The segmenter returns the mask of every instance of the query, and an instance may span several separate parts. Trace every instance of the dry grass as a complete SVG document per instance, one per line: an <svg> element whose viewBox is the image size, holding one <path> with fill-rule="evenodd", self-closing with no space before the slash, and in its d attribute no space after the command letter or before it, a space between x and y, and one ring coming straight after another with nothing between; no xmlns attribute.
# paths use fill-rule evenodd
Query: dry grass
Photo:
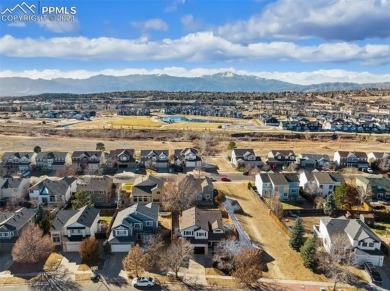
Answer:
<svg viewBox="0 0 390 291"><path fill-rule="evenodd" d="M20 284L24 284L28 282L28 279L17 277L2 277L4 278L0 278L0 284L9 285Z"/></svg>
<svg viewBox="0 0 390 291"><path fill-rule="evenodd" d="M321 216L314 216L312 217L300 217L302 222L305 229L305 232L307 236L311 236L314 235L313 225L319 225ZM289 217L284 220L286 224L290 227L294 226L295 220L295 218Z"/></svg>
<svg viewBox="0 0 390 291"><path fill-rule="evenodd" d="M204 160L205 163L213 164L218 166L220 172L231 172L235 171L235 168L223 157L205 157Z"/></svg>
<svg viewBox="0 0 390 291"><path fill-rule="evenodd" d="M215 188L224 191L230 196L238 200L245 214L237 214L238 219L252 240L258 244L266 253L266 264L269 271L262 273L265 278L279 278L295 280L322 281L328 281L325 277L313 273L304 267L299 254L291 249L288 245L288 238L278 227L274 221L269 217L267 208L257 200L247 188L245 183L215 183Z"/></svg>
<svg viewBox="0 0 390 291"><path fill-rule="evenodd" d="M170 216L163 216L165 217L159 216L158 220L161 225L165 228L169 230L172 229L172 217Z"/></svg>
<svg viewBox="0 0 390 291"><path fill-rule="evenodd" d="M90 266L89 266L86 264L80 264L78 268L78 271L91 271Z"/></svg>
<svg viewBox="0 0 390 291"><path fill-rule="evenodd" d="M109 226L111 222L113 217L109 216L100 216L100 220L105 221Z"/></svg>
<svg viewBox="0 0 390 291"><path fill-rule="evenodd" d="M212 123L198 122L175 122L177 123L167 124L165 125L161 128L168 129L175 129L186 130L190 129L197 130L216 129L218 129L218 125L219 126L223 125L223 123L218 123L210 122Z"/></svg>
<svg viewBox="0 0 390 291"><path fill-rule="evenodd" d="M215 268L209 267L211 268L205 268L205 274L206 276L211 275L225 276L225 274L221 271Z"/></svg>
<svg viewBox="0 0 390 291"><path fill-rule="evenodd" d="M84 273L80 274L75 274L75 281L90 281L91 279L91 273Z"/></svg>
<svg viewBox="0 0 390 291"><path fill-rule="evenodd" d="M44 270L47 271L53 271L57 269L61 262L63 258L63 256L57 253L51 253L49 257L47 259L43 267Z"/></svg>
<svg viewBox="0 0 390 291"><path fill-rule="evenodd" d="M230 277L226 277L226 279L218 278L206 278L206 280L210 286L215 286L220 287L231 288L230 290L238 289L243 287L235 280Z"/></svg>
<svg viewBox="0 0 390 291"><path fill-rule="evenodd" d="M110 120L106 122L114 127L112 128L119 128L123 127L124 128L131 127L152 128L160 127L164 124L159 120L154 118L141 116L133 116L129 117L125 117L114 120Z"/></svg>

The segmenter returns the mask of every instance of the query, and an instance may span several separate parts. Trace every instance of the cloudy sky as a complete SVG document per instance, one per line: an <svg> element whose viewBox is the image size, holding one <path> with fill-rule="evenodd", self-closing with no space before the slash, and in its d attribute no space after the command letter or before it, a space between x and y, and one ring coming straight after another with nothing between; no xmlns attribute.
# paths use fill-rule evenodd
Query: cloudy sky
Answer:
<svg viewBox="0 0 390 291"><path fill-rule="evenodd" d="M85 78L101 73L109 75L150 74L166 74L178 76L198 76L225 71L230 71L241 74L249 74L301 84L318 83L332 81L356 82L360 83L390 81L390 0L277 0L273 1L259 0L161 0L99 1L51 0L32 1L26 0L27 5L77 7L74 21L11 22L1 19L0 42L0 77L19 76L50 79L58 77ZM0 4L1 12L23 2L2 0Z"/></svg>

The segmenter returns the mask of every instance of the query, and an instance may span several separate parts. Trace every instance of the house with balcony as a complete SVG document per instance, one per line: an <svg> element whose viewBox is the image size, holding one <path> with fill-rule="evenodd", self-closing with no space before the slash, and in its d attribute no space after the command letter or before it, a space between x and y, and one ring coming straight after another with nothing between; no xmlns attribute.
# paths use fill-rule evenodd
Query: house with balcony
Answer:
<svg viewBox="0 0 390 291"><path fill-rule="evenodd" d="M356 168L360 170L365 170L369 167L368 158L367 154L364 152L359 152L355 151L351 152L347 151L338 151L334 153L334 161L337 167L341 168L350 167Z"/></svg>
<svg viewBox="0 0 390 291"><path fill-rule="evenodd" d="M110 207L116 205L113 184L113 177L105 175L104 176L90 175L85 175L80 177L77 181L77 191L86 191L90 196L95 206L101 206Z"/></svg>
<svg viewBox="0 0 390 291"><path fill-rule="evenodd" d="M384 254L381 250L381 239L365 224L361 220L355 219L349 219L344 217L336 218L324 217L320 219L320 224L314 226L314 231L318 234L318 238L322 239L323 245L326 251L330 253L335 243L339 244L341 243L345 244L343 247L346 251L353 252L355 264L360 266L366 262L370 262L376 266L383 266Z"/></svg>
<svg viewBox="0 0 390 291"><path fill-rule="evenodd" d="M94 237L98 230L98 222L100 218L99 210L90 206L85 206L77 210L60 210L57 214L51 225L50 233L54 246L61 246L64 252L78 252L80 244L83 240L89 237Z"/></svg>
<svg viewBox="0 0 390 291"><path fill-rule="evenodd" d="M105 161L104 152L102 151L74 151L71 157L72 161L72 165L76 165L79 170L97 171L99 169L100 165L104 163Z"/></svg>
<svg viewBox="0 0 390 291"><path fill-rule="evenodd" d="M136 162L135 158L134 149L117 149L115 150L111 150L108 155L107 162L106 160L107 164L110 168L135 168L136 166Z"/></svg>
<svg viewBox="0 0 390 291"><path fill-rule="evenodd" d="M65 205L77 190L77 179L73 177L68 177L60 178L53 177L49 178L45 178L29 188L28 191L30 199L39 203L45 203L55 205L59 204L61 205Z"/></svg>
<svg viewBox="0 0 390 291"><path fill-rule="evenodd" d="M32 209L22 208L15 211L0 211L0 253L10 253L15 243L19 237L24 227L33 221L36 212Z"/></svg>
<svg viewBox="0 0 390 291"><path fill-rule="evenodd" d="M219 242L223 239L225 232L223 227L222 218L222 213L218 210L204 210L197 207L193 207L182 212L179 224L180 229L179 230L180 236L188 240L194 248L196 253L203 253L207 255L209 248L213 248L215 244Z"/></svg>
<svg viewBox="0 0 390 291"><path fill-rule="evenodd" d="M167 150L141 150L140 157L140 166L142 166L146 168L152 168L157 170L158 171L166 171L168 168L169 155L169 151Z"/></svg>
<svg viewBox="0 0 390 291"><path fill-rule="evenodd" d="M112 252L127 252L137 243L146 243L150 238L158 229L158 223L159 205L153 202L145 205L138 203L135 204L118 212L114 222L113 223L108 241L110 243Z"/></svg>
<svg viewBox="0 0 390 291"><path fill-rule="evenodd" d="M231 162L235 167L240 168L252 168L256 166L260 166L263 164L259 155L257 157L253 149L233 149L232 151L231 158Z"/></svg>
<svg viewBox="0 0 390 291"><path fill-rule="evenodd" d="M176 149L174 152L174 165L178 167L183 167L187 170L198 168L202 167L202 159L199 154L199 153L196 149L192 148L188 148L184 149Z"/></svg>
<svg viewBox="0 0 390 291"><path fill-rule="evenodd" d="M35 166L37 169L44 170L57 170L63 168L72 164L71 155L67 152L41 152L36 155L35 160Z"/></svg>
<svg viewBox="0 0 390 291"><path fill-rule="evenodd" d="M15 172L19 172L31 170L32 162L33 162L36 155L36 153L32 152L5 152L2 157L2 164L7 170Z"/></svg>
<svg viewBox="0 0 390 291"><path fill-rule="evenodd" d="M135 203L146 204L153 202L158 203L162 203L162 196L164 185L164 180L156 176L148 175L146 176L140 176L135 179L132 189L130 197L131 203Z"/></svg>

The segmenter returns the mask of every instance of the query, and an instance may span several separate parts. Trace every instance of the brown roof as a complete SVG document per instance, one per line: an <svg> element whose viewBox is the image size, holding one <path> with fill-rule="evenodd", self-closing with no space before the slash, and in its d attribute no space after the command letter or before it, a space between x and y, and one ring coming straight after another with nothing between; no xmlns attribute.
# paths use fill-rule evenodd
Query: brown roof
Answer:
<svg viewBox="0 0 390 291"><path fill-rule="evenodd" d="M222 215L220 211L202 210L196 207L193 207L182 212L182 219L180 225L181 230L194 226L196 226L206 231L210 231L218 228L222 228Z"/></svg>

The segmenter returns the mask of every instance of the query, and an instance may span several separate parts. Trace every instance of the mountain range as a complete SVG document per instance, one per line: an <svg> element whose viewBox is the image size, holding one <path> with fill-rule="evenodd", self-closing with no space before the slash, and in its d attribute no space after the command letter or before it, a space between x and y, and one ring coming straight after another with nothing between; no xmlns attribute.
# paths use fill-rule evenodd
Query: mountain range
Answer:
<svg viewBox="0 0 390 291"><path fill-rule="evenodd" d="M118 76L99 75L84 79L58 78L49 80L45 79L33 79L21 77L6 77L0 78L0 96L20 96L35 95L45 93L71 93L75 94L138 90L177 91L202 91L225 92L271 92L294 91L308 92L313 91L325 91L350 90L371 88L384 89L390 89L390 82L378 83L369 83L363 84L342 82L326 83L307 85L299 85L272 79L261 78L256 76L242 75L235 74L231 72L225 72L216 74L197 77L177 77L163 74L161 75L138 75Z"/></svg>

